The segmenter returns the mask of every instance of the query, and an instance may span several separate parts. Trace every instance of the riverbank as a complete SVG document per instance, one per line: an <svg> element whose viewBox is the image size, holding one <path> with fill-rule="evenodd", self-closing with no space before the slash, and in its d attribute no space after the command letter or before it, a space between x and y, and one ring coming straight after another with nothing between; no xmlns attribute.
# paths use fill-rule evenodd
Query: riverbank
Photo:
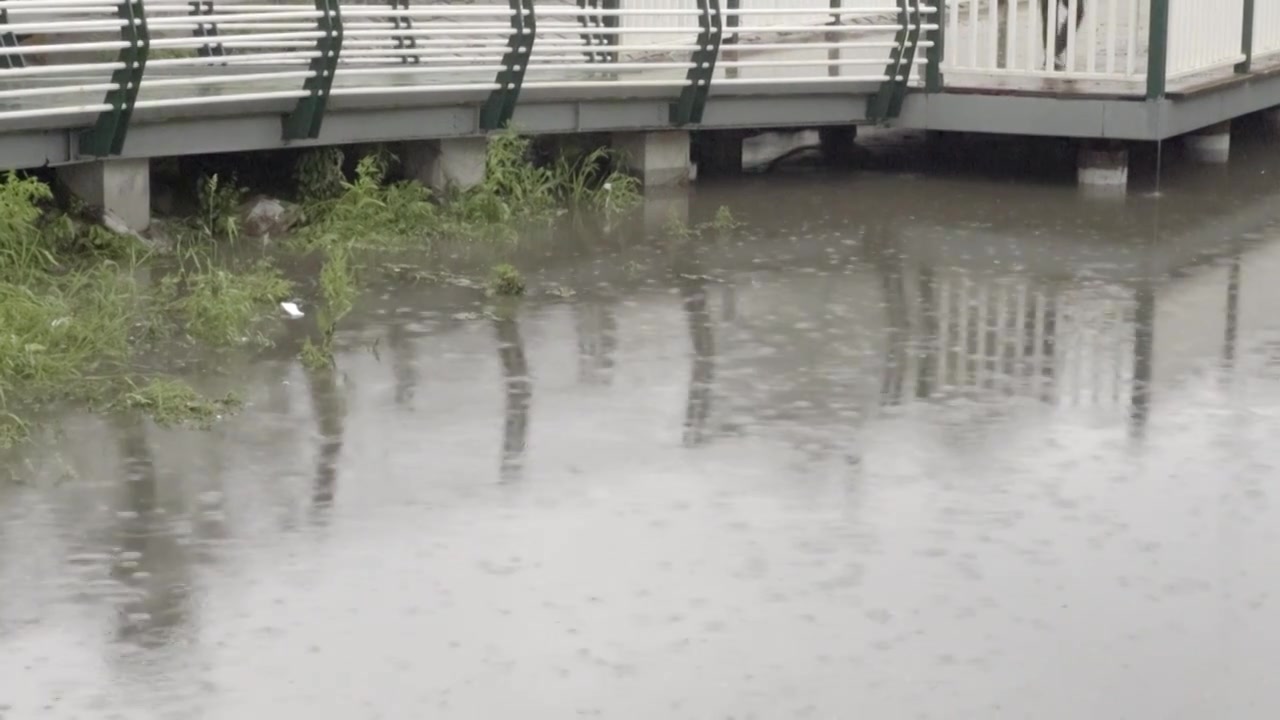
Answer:
<svg viewBox="0 0 1280 720"><path fill-rule="evenodd" d="M229 351L257 351L274 346L283 322L304 323L303 341L294 351L306 367L321 372L333 366L332 339L369 273L398 273L411 282L445 278L497 295L517 295L525 289L518 269L504 260L509 250L532 236L551 232L558 222L619 219L639 203L638 183L619 171L609 150L563 154L538 163L527 139L508 132L491 141L483 184L440 196L398 176L397 159L384 148L368 148L354 158L333 147L298 155L282 200L262 195L264 173L251 167L210 163L221 171L203 172L173 194L187 197L185 215L161 220L149 237L111 231L112 222L68 197L57 197L54 188L39 177L10 174L0 184L0 328L0 446L26 439L42 406L68 401L104 411L144 413L162 425L205 426L239 406L238 396L207 398L176 378L177 371ZM490 260L487 273L461 277L437 262L442 248L483 247Z"/></svg>

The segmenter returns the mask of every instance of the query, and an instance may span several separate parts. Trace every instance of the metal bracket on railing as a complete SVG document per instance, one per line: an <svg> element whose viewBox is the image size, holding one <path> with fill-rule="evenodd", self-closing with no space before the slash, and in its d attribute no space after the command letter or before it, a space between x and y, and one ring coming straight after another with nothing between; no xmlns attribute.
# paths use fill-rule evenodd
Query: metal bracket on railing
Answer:
<svg viewBox="0 0 1280 720"><path fill-rule="evenodd" d="M396 43L396 50L415 50L418 46L416 36L410 35L401 35L397 33L392 36ZM393 30L413 30L413 19L407 15L396 15L392 17ZM413 52L413 54L400 54L401 64L421 64L421 56ZM411 0L389 0L392 10L409 10Z"/></svg>
<svg viewBox="0 0 1280 720"><path fill-rule="evenodd" d="M723 36L723 17L719 0L698 0L699 11L699 33L697 37L697 47L691 57L693 65L686 73L686 84L677 102L670 107L670 121L676 125L696 124L701 123Z"/></svg>
<svg viewBox="0 0 1280 720"><path fill-rule="evenodd" d="M191 16L201 17L210 17L214 15L214 0L191 0L189 4L191 8ZM196 37L207 38L215 38L219 35L216 21L206 21L197 20L197 24L193 33ZM225 49L221 42L210 42L199 47L198 54L202 57L221 57L225 55Z"/></svg>
<svg viewBox="0 0 1280 720"><path fill-rule="evenodd" d="M480 111L480 129L485 130L499 130L507 125L515 111L524 77L531 57L536 35L536 18L533 0L509 0L512 11L511 20L512 31L508 39L507 50L502 59L502 68L498 73L495 81L499 87L492 92Z"/></svg>
<svg viewBox="0 0 1280 720"><path fill-rule="evenodd" d="M79 135L79 155L101 157L121 154L144 72L150 44L150 39L142 0L122 0L117 9L117 15L124 23L121 28L121 38L128 44L119 51L117 61L124 66L112 73L111 82L115 87L107 92L104 102L111 107L100 114L94 126Z"/></svg>
<svg viewBox="0 0 1280 720"><path fill-rule="evenodd" d="M590 31L600 29L603 25L603 19L599 14L584 13L577 16L578 22L586 32L580 34L587 48L583 52L588 63L606 63L610 61L610 53L598 49L610 43L603 34ZM585 11L590 10L599 11L599 0L576 0L577 7Z"/></svg>
<svg viewBox="0 0 1280 720"><path fill-rule="evenodd" d="M901 111L910 77L914 67L914 62L923 23L919 0L898 0L899 10L897 31L890 61L885 70L886 79L876 93L867 99L868 120L878 123L897 117Z"/></svg>
<svg viewBox="0 0 1280 720"><path fill-rule="evenodd" d="M25 60L22 54L5 54L0 56L0 69L9 69L25 67ZM19 42L15 34L11 32L4 32L0 34L0 47L13 48L18 47ZM4 7L0 7L0 25L9 25L8 9Z"/></svg>
<svg viewBox="0 0 1280 720"><path fill-rule="evenodd" d="M321 13L316 25L322 34L316 41L315 51L319 54L310 61L309 68L312 75L306 79L303 88L308 94L299 99L293 111L282 118L283 136L285 140L318 138L338 64L343 42L343 26L339 0L315 0L315 6Z"/></svg>

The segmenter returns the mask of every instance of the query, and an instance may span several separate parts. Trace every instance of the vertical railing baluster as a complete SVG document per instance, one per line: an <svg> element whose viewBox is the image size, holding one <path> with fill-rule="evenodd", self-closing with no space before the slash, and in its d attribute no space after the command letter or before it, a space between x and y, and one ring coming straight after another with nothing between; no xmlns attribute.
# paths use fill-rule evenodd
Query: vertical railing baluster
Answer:
<svg viewBox="0 0 1280 720"><path fill-rule="evenodd" d="M283 138L288 139L314 139L318 138L338 65L343 43L343 28L339 0L315 0L315 7L320 13L317 19L317 28L321 33L314 46L317 56L310 61L309 69L312 74L304 83L303 88L307 95L299 99L293 111L282 119Z"/></svg>
<svg viewBox="0 0 1280 720"><path fill-rule="evenodd" d="M115 87L107 92L104 103L112 107L100 114L94 126L79 134L79 155L97 157L119 155L122 151L132 114L140 88L149 51L150 39L142 0L122 0L117 7L117 17L122 20L121 39L128 44L118 52L117 62L123 65L112 73L111 82Z"/></svg>

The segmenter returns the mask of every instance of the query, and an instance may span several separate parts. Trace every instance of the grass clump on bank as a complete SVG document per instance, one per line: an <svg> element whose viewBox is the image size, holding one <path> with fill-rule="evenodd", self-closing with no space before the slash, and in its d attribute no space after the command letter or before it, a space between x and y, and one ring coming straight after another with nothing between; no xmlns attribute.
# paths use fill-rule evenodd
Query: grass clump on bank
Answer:
<svg viewBox="0 0 1280 720"><path fill-rule="evenodd" d="M144 412L162 427L192 426L206 428L226 414L238 410L242 402L232 394L221 398L207 398L186 384L174 379L152 379L141 386L134 385L112 404L112 409Z"/></svg>

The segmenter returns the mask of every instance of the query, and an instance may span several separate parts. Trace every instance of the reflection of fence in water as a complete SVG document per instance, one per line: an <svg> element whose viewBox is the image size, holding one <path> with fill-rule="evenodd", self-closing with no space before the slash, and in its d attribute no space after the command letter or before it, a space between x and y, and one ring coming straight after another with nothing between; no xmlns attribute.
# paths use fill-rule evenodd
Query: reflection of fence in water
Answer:
<svg viewBox="0 0 1280 720"><path fill-rule="evenodd" d="M1031 397L1059 405L1119 406L1130 402L1134 379L1135 325L1137 304L1132 292L1113 288L1064 288L1027 278L977 278L963 272L919 274L915 279L919 307L909 314L912 331L892 350L885 390L890 397L996 393Z"/></svg>

